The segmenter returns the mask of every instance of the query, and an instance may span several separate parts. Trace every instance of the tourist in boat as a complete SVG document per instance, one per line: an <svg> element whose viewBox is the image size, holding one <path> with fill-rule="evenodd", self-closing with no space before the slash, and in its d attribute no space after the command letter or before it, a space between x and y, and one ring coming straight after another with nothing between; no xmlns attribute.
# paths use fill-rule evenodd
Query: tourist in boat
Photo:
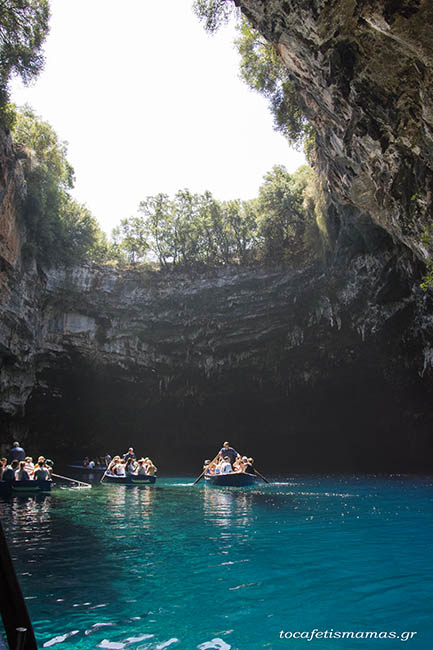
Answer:
<svg viewBox="0 0 433 650"><path fill-rule="evenodd" d="M232 465L230 461L230 456L226 455L223 460L220 467L220 472L221 474L225 474L233 471Z"/></svg>
<svg viewBox="0 0 433 650"><path fill-rule="evenodd" d="M49 476L50 480L52 477L53 467L54 463L51 459L47 459L45 462L45 468L47 469Z"/></svg>
<svg viewBox="0 0 433 650"><path fill-rule="evenodd" d="M127 463L128 459L136 459L136 456L132 447L131 446L128 450L128 452L123 455L123 459L125 463L126 461Z"/></svg>
<svg viewBox="0 0 433 650"><path fill-rule="evenodd" d="M15 460L10 463L7 463L3 470L2 479L4 481L14 481L15 479L15 474L17 470L19 465L19 461Z"/></svg>
<svg viewBox="0 0 433 650"><path fill-rule="evenodd" d="M7 480L12 481L16 479L16 473L19 468L19 460L15 460L13 461L7 465L3 473L3 480Z"/></svg>
<svg viewBox="0 0 433 650"><path fill-rule="evenodd" d="M125 464L121 461L119 460L116 464L114 468L113 473L118 476L126 476L126 468Z"/></svg>
<svg viewBox="0 0 433 650"><path fill-rule="evenodd" d="M2 480L2 478L3 472L7 465L8 465L7 460L6 458L2 458L0 461L0 480Z"/></svg>
<svg viewBox="0 0 433 650"><path fill-rule="evenodd" d="M147 474L151 476L154 476L157 472L157 468L153 463L151 459L148 459L147 470Z"/></svg>
<svg viewBox="0 0 433 650"><path fill-rule="evenodd" d="M138 462L137 475L140 476L147 475L147 468L144 457L143 459L142 457Z"/></svg>
<svg viewBox="0 0 433 650"><path fill-rule="evenodd" d="M45 458L42 462L38 458L38 463L34 473L34 480L49 480L49 473L46 467L45 462Z"/></svg>
<svg viewBox="0 0 433 650"><path fill-rule="evenodd" d="M35 465L35 471L40 468L45 466L45 460L46 460L44 456L39 456L36 464Z"/></svg>
<svg viewBox="0 0 433 650"><path fill-rule="evenodd" d="M236 458L240 457L240 455L235 449L231 447L228 441L223 442L223 446L220 450L218 455L220 459L225 459L226 455L227 456L229 457L229 461L232 465L235 462Z"/></svg>
<svg viewBox="0 0 433 650"><path fill-rule="evenodd" d="M10 464L13 460L21 461L25 460L26 455L24 449L21 447L19 442L15 441L12 446L8 453L8 460Z"/></svg>
<svg viewBox="0 0 433 650"><path fill-rule="evenodd" d="M136 474L136 470L135 461L133 458L129 458L126 462L125 467L125 475L129 476L130 475L134 475Z"/></svg>
<svg viewBox="0 0 433 650"><path fill-rule="evenodd" d="M28 456L25 459L25 468L28 473L29 473L30 477L31 478L32 478L35 470L35 465L34 465L32 457Z"/></svg>
<svg viewBox="0 0 433 650"><path fill-rule="evenodd" d="M113 458L110 462L107 467L107 472L109 472L113 473L114 468L121 459L120 460L120 456L117 455L113 457Z"/></svg>
<svg viewBox="0 0 433 650"><path fill-rule="evenodd" d="M18 468L15 473L15 480L21 481L24 480L30 480L30 476L27 470L26 469L26 461L24 460L25 461L20 461L19 464Z"/></svg>
<svg viewBox="0 0 433 650"><path fill-rule="evenodd" d="M209 459L204 462L203 470L205 470L205 473L209 475L214 475L215 473L216 468L217 464L214 460L212 463Z"/></svg>
<svg viewBox="0 0 433 650"><path fill-rule="evenodd" d="M254 474L254 466L253 468L254 463L254 459L250 457L248 459L247 457L247 462L245 466L245 472L247 473Z"/></svg>

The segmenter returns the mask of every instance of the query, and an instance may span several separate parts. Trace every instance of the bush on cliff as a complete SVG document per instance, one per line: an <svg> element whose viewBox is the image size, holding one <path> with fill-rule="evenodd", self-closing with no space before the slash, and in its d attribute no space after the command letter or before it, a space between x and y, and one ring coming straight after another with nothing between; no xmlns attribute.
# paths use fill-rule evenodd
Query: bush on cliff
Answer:
<svg viewBox="0 0 433 650"><path fill-rule="evenodd" d="M74 171L67 159L67 144L61 141L50 125L37 117L28 106L18 111L12 133L14 143L24 156L24 170L26 182L26 198L23 208L28 234L27 246L35 253L38 261L47 264L74 264L88 259L103 260L106 256L107 245L96 221L87 208L74 200L69 193L74 184Z"/></svg>
<svg viewBox="0 0 433 650"><path fill-rule="evenodd" d="M263 37L246 19L241 17L240 11L236 9L234 3L223 0L196 0L193 4L194 11L208 32L212 33L229 20L232 15L236 14L238 38L234 41L240 55L240 75L244 82L253 90L261 94L268 99L270 110L274 120L274 128L283 134L291 144L298 148L303 146L307 155L312 146L313 136L312 128L306 117L304 105L295 82L274 45L267 41Z"/></svg>

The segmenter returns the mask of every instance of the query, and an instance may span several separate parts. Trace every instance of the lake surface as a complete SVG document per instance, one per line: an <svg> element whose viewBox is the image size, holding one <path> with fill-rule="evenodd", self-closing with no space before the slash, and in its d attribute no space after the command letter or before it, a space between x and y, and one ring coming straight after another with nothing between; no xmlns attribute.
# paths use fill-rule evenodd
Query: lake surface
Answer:
<svg viewBox="0 0 433 650"><path fill-rule="evenodd" d="M56 490L46 497L0 499L1 518L34 625L39 647L52 647L56 650L102 648L114 650L179 650L340 649L433 649L433 478L408 477L294 477L244 489L191 486L192 479L160 479L154 487L95 486L90 490ZM322 632L322 638L306 639L314 628ZM381 638L361 638L367 632L382 633ZM359 637L337 638L343 631ZM400 638L383 638L392 632Z"/></svg>

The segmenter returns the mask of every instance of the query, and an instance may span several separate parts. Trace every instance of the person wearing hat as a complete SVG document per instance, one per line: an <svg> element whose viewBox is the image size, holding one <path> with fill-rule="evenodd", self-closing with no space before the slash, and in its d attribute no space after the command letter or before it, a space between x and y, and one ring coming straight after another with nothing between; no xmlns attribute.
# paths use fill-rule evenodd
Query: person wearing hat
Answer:
<svg viewBox="0 0 433 650"><path fill-rule="evenodd" d="M223 474L228 473L233 471L232 465L230 461L230 456L226 455L223 460L222 465L221 463L220 470L221 474Z"/></svg>

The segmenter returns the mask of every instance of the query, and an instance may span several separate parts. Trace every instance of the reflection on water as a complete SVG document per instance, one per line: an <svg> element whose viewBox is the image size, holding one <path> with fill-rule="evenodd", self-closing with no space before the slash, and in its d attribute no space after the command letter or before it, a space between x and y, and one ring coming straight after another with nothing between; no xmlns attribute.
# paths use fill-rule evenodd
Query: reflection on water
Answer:
<svg viewBox="0 0 433 650"><path fill-rule="evenodd" d="M204 520L212 523L217 526L229 528L234 525L248 528L251 524L252 499L250 494L233 489L221 489L209 487L205 487L203 491L203 511Z"/></svg>
<svg viewBox="0 0 433 650"><path fill-rule="evenodd" d="M0 501L0 514L41 647L65 649L160 650L167 648L186 650L250 650L287 648L288 640L279 640L280 629L394 629L398 623L419 633L411 642L411 650L429 650L433 632L428 603L433 595L433 515L431 481L420 479L322 479L285 480L246 489L193 486L184 480L160 480L158 486L134 487L95 485L91 491L57 490L46 496L14 497ZM335 641L323 640L319 650L336 650ZM372 641L367 650L385 647Z"/></svg>

